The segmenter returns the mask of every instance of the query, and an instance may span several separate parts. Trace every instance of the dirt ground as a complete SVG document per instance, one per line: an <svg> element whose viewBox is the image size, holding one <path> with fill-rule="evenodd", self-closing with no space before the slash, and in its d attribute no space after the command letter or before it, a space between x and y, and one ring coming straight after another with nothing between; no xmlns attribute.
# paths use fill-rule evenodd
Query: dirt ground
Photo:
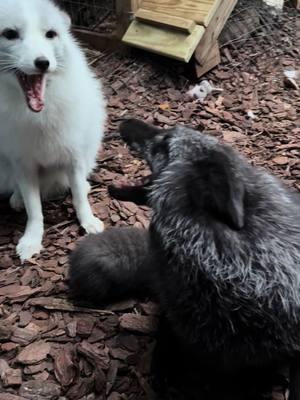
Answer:
<svg viewBox="0 0 300 400"><path fill-rule="evenodd" d="M73 306L67 301L65 281L68 267L68 256L83 233L78 227L70 197L63 201L49 202L44 207L46 228L43 251L40 256L22 266L15 254L15 246L25 226L26 216L11 211L7 203L0 203L0 388L0 400L47 399L118 400L155 399L150 377L150 361L154 343L158 307L150 302L142 304L132 300L97 311ZM284 84L283 71L289 69L300 69L300 33L299 18L294 10L288 10L279 22L276 37L251 40L238 49L222 48L222 64L207 75L217 87L224 88L222 93L210 96L203 104L186 96L191 83L184 75L182 66L159 58L133 51L132 55L89 53L92 64L102 81L108 102L108 119L104 149L99 155L97 168L91 179L92 189L90 198L95 212L109 226L127 225L141 227L148 227L149 210L145 207L138 207L131 203L120 203L108 197L106 186L125 177L132 178L148 174L144 163L132 157L118 137L118 124L125 117L135 117L164 127L181 123L206 131L237 148L254 164L269 169L296 190L300 190L300 102L299 91Z"/></svg>

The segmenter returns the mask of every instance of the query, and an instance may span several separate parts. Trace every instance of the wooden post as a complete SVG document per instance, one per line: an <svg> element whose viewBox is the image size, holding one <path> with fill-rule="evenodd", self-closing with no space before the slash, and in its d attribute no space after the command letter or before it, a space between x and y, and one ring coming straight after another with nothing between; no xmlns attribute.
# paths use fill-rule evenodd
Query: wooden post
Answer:
<svg viewBox="0 0 300 400"><path fill-rule="evenodd" d="M131 11L134 13L138 10L141 4L141 0L131 0Z"/></svg>
<svg viewBox="0 0 300 400"><path fill-rule="evenodd" d="M300 0L294 0L294 3L297 10L300 10Z"/></svg>
<svg viewBox="0 0 300 400"><path fill-rule="evenodd" d="M215 67L221 62L221 58L220 53L218 42L216 41L210 51L208 56L203 65L199 64L195 58L195 67L196 77L199 78Z"/></svg>
<svg viewBox="0 0 300 400"><path fill-rule="evenodd" d="M117 36L120 38L124 35L126 31L129 26L134 14L138 9L140 5L141 1L142 0L115 0L116 2L117 27L116 32L117 32Z"/></svg>
<svg viewBox="0 0 300 400"><path fill-rule="evenodd" d="M228 1L223 0L220 4L219 7L213 16L196 50L195 55L196 59L200 65L204 65L206 61L210 51L216 40L218 40L219 35L236 4L238 0L226 0Z"/></svg>

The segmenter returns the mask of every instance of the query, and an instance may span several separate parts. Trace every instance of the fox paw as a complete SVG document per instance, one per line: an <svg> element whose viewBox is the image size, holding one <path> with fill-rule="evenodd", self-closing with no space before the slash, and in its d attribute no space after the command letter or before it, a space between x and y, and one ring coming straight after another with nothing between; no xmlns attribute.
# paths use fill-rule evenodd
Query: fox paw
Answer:
<svg viewBox="0 0 300 400"><path fill-rule="evenodd" d="M23 236L20 240L16 248L18 256L20 257L22 263L27 260L33 257L33 255L40 253L42 249L42 244L40 240L37 240L29 237Z"/></svg>
<svg viewBox="0 0 300 400"><path fill-rule="evenodd" d="M104 229L104 225L102 221L97 218L93 216L89 218L89 219L82 222L81 225L85 230L88 234L92 234L101 233Z"/></svg>

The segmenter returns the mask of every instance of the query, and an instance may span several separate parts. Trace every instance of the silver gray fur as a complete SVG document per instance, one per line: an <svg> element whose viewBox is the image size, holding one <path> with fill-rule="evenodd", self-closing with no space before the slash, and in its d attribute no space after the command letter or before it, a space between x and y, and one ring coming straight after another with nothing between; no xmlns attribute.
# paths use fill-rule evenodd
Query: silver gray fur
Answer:
<svg viewBox="0 0 300 400"><path fill-rule="evenodd" d="M265 366L289 361L298 356L300 346L300 206L288 190L275 178L265 171L250 165L247 160L229 146L219 143L217 139L184 127L160 130L135 120L128 120L121 125L121 135L130 148L138 151L147 161L152 171L152 183L147 191L152 212L150 230L150 248L151 264L134 262L136 273L149 277L149 286L158 294L161 307L175 335L201 360L208 360L227 370L250 366ZM116 291L127 282L122 271L119 277L115 277ZM105 282L107 271L99 261L98 275ZM113 193L121 195L122 189L116 189Z"/></svg>
<svg viewBox="0 0 300 400"><path fill-rule="evenodd" d="M245 158L228 146L220 143L215 138L184 127L179 127L165 131L153 129L153 137L143 139L142 131L136 121L129 120L121 128L122 136L132 148L138 149L148 162L154 175L150 196L150 204L152 211L150 234L152 241L152 251L157 252L160 266L157 270L160 301L169 321L175 332L185 343L189 343L201 355L215 355L218 361L229 367L244 365L264 365L274 360L280 362L296 355L300 349L300 203L296 204L288 190L275 178L265 171L251 166ZM224 208L233 206L237 219L242 221L242 229L233 229L214 215L191 201L191 193L200 199L205 191L220 191L213 196L221 196L222 182L214 188L208 177L207 187L194 186L198 165L219 157L224 164L224 179L234 190L229 196L229 203ZM224 181L224 192L229 187Z"/></svg>

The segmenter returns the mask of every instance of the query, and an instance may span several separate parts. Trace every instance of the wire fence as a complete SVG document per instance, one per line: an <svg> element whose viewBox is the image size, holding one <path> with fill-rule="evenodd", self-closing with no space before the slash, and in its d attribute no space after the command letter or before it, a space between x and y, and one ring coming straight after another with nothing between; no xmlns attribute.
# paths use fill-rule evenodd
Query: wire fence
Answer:
<svg viewBox="0 0 300 400"><path fill-rule="evenodd" d="M221 47L228 46L238 49L250 40L259 40L263 39L270 45L276 45L278 40L279 28L284 10L277 8L280 4L274 0L262 1L264 0L252 0L251 2L247 0L239 0L239 1L228 21L219 39ZM275 6L270 6L271 2Z"/></svg>
<svg viewBox="0 0 300 400"><path fill-rule="evenodd" d="M60 3L64 9L68 12L72 19L73 24L76 28L90 31L100 33L105 33L114 31L116 26L116 17L115 0L60 0Z"/></svg>
<svg viewBox="0 0 300 400"><path fill-rule="evenodd" d="M266 58L270 59L270 63L275 62L277 58L284 54L290 54L299 58L299 50L295 44L297 37L300 37L300 20L296 10L292 3L287 2L281 11L268 6L266 3L260 0L252 0L251 3L247 0L239 0L238 4L229 19L219 38L220 47L224 56L223 61L229 67L233 70L239 70L241 64L245 65L250 64L254 65L262 58ZM242 64L239 55L241 52L249 54ZM291 28L294 33L291 37Z"/></svg>

